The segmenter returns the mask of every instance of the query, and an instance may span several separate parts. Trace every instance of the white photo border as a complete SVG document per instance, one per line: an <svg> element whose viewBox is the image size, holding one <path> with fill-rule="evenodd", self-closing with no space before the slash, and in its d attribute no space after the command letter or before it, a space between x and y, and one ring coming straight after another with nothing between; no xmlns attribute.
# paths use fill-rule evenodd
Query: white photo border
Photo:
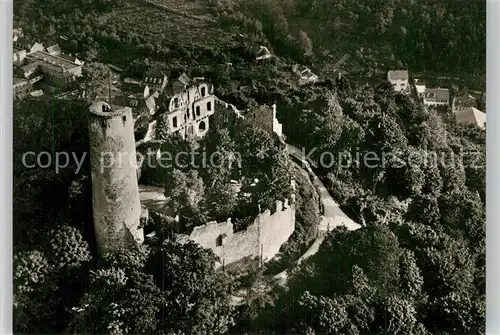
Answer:
<svg viewBox="0 0 500 335"><path fill-rule="evenodd" d="M0 150L2 165L0 168L0 186L1 190L0 209L0 224L2 232L0 233L1 245L2 270L0 274L0 297L1 301L0 312L0 334L13 334L13 228L12 224L13 220L13 196L12 191L13 179L12 160L13 162L12 128L12 114L13 106L12 89L13 71L12 58L13 0L0 0L0 25L2 26L0 30Z"/></svg>
<svg viewBox="0 0 500 335"><path fill-rule="evenodd" d="M486 334L500 334L500 292L499 288L500 278L500 226L499 222L500 216L500 151L499 147L500 141L500 53L500 2L496 0L487 0L487 95L486 148L487 152L486 165L487 169L486 178L486 245L487 249L486 262Z"/></svg>
<svg viewBox="0 0 500 335"><path fill-rule="evenodd" d="M500 222L500 113L500 2L496 0L487 0L487 91L487 169L487 196L486 205L487 256L486 262L487 266L486 330L486 334L500 334ZM12 190L13 174L12 165L12 55L13 0L0 0L0 69L0 150L3 165L0 169L1 198L0 203L1 229L1 246L2 270L0 276L0 334L13 334L12 323L13 296L12 285L12 260L13 256L12 233L13 199ZM474 52L474 50L464 50L464 52Z"/></svg>

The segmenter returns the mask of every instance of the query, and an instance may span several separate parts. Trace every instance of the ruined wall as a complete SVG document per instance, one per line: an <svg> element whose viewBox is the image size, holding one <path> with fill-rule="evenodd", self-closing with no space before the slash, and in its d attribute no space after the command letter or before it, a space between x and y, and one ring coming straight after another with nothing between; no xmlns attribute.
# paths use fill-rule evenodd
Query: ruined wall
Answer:
<svg viewBox="0 0 500 335"><path fill-rule="evenodd" d="M279 201L276 204L275 212L271 215L271 211L267 210L256 217L254 221L244 230L235 233L233 225L230 219L226 222L222 223L211 222L201 226L195 227L190 235L186 237L205 248L210 249L220 258L220 263L216 266L227 265L236 262L245 258L258 259L262 258L264 262L271 260L279 251L280 247L286 242L295 230L295 206L293 198L291 204L287 200L284 204Z"/></svg>
<svg viewBox="0 0 500 335"><path fill-rule="evenodd" d="M248 112L248 113L245 117L246 120L261 128L269 133L273 133L273 127L274 121L273 116L273 109L265 105L261 105L255 109Z"/></svg>
<svg viewBox="0 0 500 335"><path fill-rule="evenodd" d="M89 128L93 207L94 223L97 241L101 251L131 244L135 242L141 243L144 239L142 229L139 229L140 224L141 208L136 170L136 157L134 133L134 122L131 109L127 107L121 110L114 111L110 109L108 104L101 102L97 102L90 108L89 119Z"/></svg>
<svg viewBox="0 0 500 335"><path fill-rule="evenodd" d="M295 227L295 204L290 205L288 201L283 202L277 200L276 205L276 211L273 215L260 217L260 243L262 246L262 257L264 262L268 261L274 257L279 251L281 245L285 243L294 231Z"/></svg>
<svg viewBox="0 0 500 335"><path fill-rule="evenodd" d="M180 134L184 138L192 138L201 137L205 135L209 127L209 117L213 115L215 110L215 99L211 87L204 83L200 83L202 84L185 89L171 97L167 103L167 111L159 116L161 128L167 128L165 135L176 133Z"/></svg>

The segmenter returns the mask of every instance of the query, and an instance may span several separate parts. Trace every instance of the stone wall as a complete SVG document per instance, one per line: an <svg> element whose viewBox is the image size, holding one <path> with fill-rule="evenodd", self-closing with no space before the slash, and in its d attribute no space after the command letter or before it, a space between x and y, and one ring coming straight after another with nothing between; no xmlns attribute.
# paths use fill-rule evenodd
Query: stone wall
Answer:
<svg viewBox="0 0 500 335"><path fill-rule="evenodd" d="M235 232L230 219L224 223L211 222L201 226L195 227L189 236L185 235L181 236L181 239L190 239L205 248L210 249L220 258L220 263L216 266L228 265L246 258L253 259L260 259L264 262L271 260L279 251L280 247L286 242L295 230L295 204L293 198L291 202L287 201L283 203L277 200L274 212L267 210L257 216L253 222L243 231Z"/></svg>
<svg viewBox="0 0 500 335"><path fill-rule="evenodd" d="M233 129L238 123L251 124L262 129L271 134L277 134L280 138L282 135L282 125L278 120L276 116L277 112L276 109L276 105L268 106L264 104L242 113L233 106L218 99L216 101L216 112L211 119L213 119L212 124L219 128L226 129Z"/></svg>

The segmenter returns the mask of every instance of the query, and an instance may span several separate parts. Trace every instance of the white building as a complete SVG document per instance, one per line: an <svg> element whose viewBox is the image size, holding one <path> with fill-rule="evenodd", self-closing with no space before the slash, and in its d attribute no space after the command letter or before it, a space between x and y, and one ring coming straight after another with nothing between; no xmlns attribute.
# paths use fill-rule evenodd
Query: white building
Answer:
<svg viewBox="0 0 500 335"><path fill-rule="evenodd" d="M16 63L22 63L26 57L27 53L26 54L26 50L13 47L13 62Z"/></svg>
<svg viewBox="0 0 500 335"><path fill-rule="evenodd" d="M404 70L390 70L392 71L388 71L387 78L387 79L393 86L395 91L405 93L409 93L410 89L409 82L409 76L408 71Z"/></svg>
<svg viewBox="0 0 500 335"><path fill-rule="evenodd" d="M318 77L318 76L311 71L308 67L301 65L294 65L293 68L293 72L297 75L299 80L298 82L300 86L311 83L317 82L319 78Z"/></svg>
<svg viewBox="0 0 500 335"><path fill-rule="evenodd" d="M446 106L448 106L450 102L450 97L449 90L444 88L426 88L423 97L424 104L429 107Z"/></svg>
<svg viewBox="0 0 500 335"><path fill-rule="evenodd" d="M263 46L260 46L260 48L256 55L256 60L262 60L271 58L272 56L271 52L269 51L267 47Z"/></svg>
<svg viewBox="0 0 500 335"><path fill-rule="evenodd" d="M416 84L415 86L417 91L418 97L422 99L424 99L426 88L426 86L424 85L418 85Z"/></svg>

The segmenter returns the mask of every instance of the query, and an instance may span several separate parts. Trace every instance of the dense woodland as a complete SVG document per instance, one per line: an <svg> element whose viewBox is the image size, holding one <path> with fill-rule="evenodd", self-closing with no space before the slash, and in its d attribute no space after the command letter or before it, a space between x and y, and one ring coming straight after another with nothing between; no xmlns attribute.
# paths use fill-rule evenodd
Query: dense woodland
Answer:
<svg viewBox="0 0 500 335"><path fill-rule="evenodd" d="M308 63L318 70L334 63L346 52L354 59L349 69L365 78L389 68L407 68L420 75L427 74L460 78L465 84L481 90L485 84L485 22L486 2L478 0L470 1L426 1L402 0L386 1L376 0L364 1L286 0L261 1L217 0L191 1L181 4L172 0L158 1L176 10L213 17L215 21L209 24L199 20L192 22L137 1L110 1L90 0L76 10L70 3L58 1L19 0L14 8L16 20L32 35L43 41L55 41L61 33L68 39L60 42L67 52L78 53L85 58L111 62L126 68L133 60L166 61L171 66L184 66L203 69L203 65L225 64L245 55L257 45L268 45L284 60L297 60ZM125 17L134 14L133 18Z"/></svg>
<svg viewBox="0 0 500 335"><path fill-rule="evenodd" d="M286 292L275 292L272 301L254 321L256 329L281 332L285 330L302 333L367 334L388 332L396 334L420 334L435 333L448 334L484 332L485 310L485 132L474 128L459 126L451 119L432 110L428 111L408 97L397 94L388 86L339 89L325 100L322 109L304 109L294 118L295 130L289 140L310 148L312 143L319 144L318 154L323 151L338 153L358 151L362 153L397 153L398 160L391 157L384 166L359 168L353 163L349 169L342 160L331 167L318 169L333 195L363 228L353 232L339 229L330 234L317 253L295 272ZM426 153L438 153L440 158L434 165L432 160L425 161ZM410 156L414 164L401 164L401 160L409 163Z"/></svg>
<svg viewBox="0 0 500 335"><path fill-rule="evenodd" d="M457 125L447 111L429 111L411 97L395 94L387 84L361 86L358 79L392 67L459 77L481 89L485 81L485 2L355 1L211 1L203 4L215 21L207 34L228 39L226 43L212 43L190 34L174 42L165 34L156 35L137 28L107 24L106 16L125 8L140 14L141 2L89 1L77 9L71 3L58 1L18 0L15 5L16 20L27 32L45 42L66 34L67 41L59 41L64 50L82 55L88 61L109 61L126 69L126 75L140 77L149 70L207 76L215 86L217 96L242 108L262 103L278 105L278 113L289 143L317 150L312 159L320 159L319 153L394 153L398 156L381 167L369 168L339 161L327 168L320 166L316 171L345 211L364 227L354 232L338 229L329 235L318 253L292 272L286 290L270 282L265 275L275 267L288 267L314 240L319 219L316 195L307 178L295 170L273 139L254 127L236 133L216 128L199 145L209 151L222 150L229 160L236 151L244 153L243 169L143 171L143 178L162 184L187 227L228 216L241 217L241 227L259 204L264 209L275 198L286 197L290 174L298 183L297 231L282 249L283 262L257 271L248 279L246 304L237 310L230 305L231 295L240 283L223 271L214 272L215 255L192 244L180 245L170 239L171 219L153 216L152 224L166 232L159 239L142 247L98 256L95 245L88 157L77 175L74 162L57 174L53 167L32 169L22 166L24 152L75 152L79 158L88 150L86 119L88 101L29 99L14 105L14 302L16 331L22 333L54 334L81 333L133 334L166 333L231 333L430 334L484 333L485 298L485 131ZM327 79L308 87L295 86L290 65L298 61L320 70L347 52L354 58L353 73L338 79ZM235 196L228 182L234 176L261 180L261 185L242 185L256 196L247 200ZM268 45L278 57L261 64L254 61L254 50L257 45ZM102 76L97 69L89 66L81 88L92 91ZM442 164L400 164L432 152L440 155ZM159 143L168 151L192 145L175 138ZM262 146L281 159L261 159L255 154ZM143 24L155 26L148 20L139 21Z"/></svg>

